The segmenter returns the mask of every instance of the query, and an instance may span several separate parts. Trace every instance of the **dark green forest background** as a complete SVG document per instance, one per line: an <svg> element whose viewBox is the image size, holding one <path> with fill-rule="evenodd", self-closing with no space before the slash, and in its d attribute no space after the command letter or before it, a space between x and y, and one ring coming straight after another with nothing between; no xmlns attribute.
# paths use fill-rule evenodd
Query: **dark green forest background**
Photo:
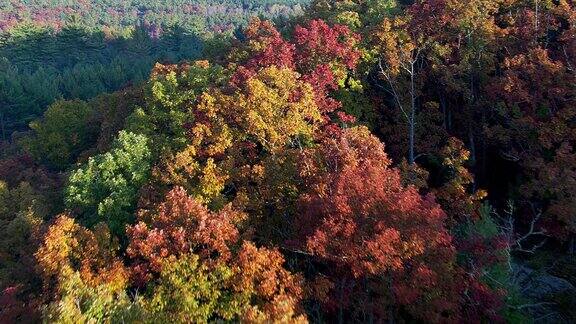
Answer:
<svg viewBox="0 0 576 324"><path fill-rule="evenodd" d="M174 63L187 59L195 59L213 52L217 52L237 29L247 23L250 17L257 16L270 19L282 20L302 13L307 0L227 1L220 0L194 1L189 0L169 1L42 1L0 1L0 139L7 140L16 131L25 130L30 122L41 115L48 105L59 99L91 99L102 93L109 93L147 80L155 62Z"/></svg>

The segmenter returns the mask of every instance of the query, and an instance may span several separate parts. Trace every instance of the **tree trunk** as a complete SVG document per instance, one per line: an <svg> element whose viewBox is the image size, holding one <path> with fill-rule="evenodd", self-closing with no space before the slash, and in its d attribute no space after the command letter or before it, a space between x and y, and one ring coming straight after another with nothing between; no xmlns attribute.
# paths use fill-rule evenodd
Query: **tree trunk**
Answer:
<svg viewBox="0 0 576 324"><path fill-rule="evenodd" d="M415 154L414 150L415 142L415 128L416 106L416 97L414 79L414 61L411 65L410 85L411 105L411 109L408 123L409 125L409 164L412 165L415 163Z"/></svg>

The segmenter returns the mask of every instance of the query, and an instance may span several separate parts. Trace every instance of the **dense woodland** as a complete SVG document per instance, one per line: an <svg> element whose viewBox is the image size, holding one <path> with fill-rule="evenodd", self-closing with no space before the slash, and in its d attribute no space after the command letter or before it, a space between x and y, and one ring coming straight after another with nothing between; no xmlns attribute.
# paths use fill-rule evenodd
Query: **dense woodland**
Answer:
<svg viewBox="0 0 576 324"><path fill-rule="evenodd" d="M76 21L60 29L31 23L13 27L3 35L0 56L5 57L0 96L4 116L0 169L0 322L188 322L439 323L573 323L576 319L576 6L574 0L313 0L289 19L255 18L225 36L208 37L175 24L155 36L149 27L171 19L188 20L186 5L174 0L175 11L151 10L164 5L116 5L113 12L93 11L82 28ZM92 25L127 26L135 22L124 14L135 10L147 17L128 33L112 37ZM36 19L49 5L10 6ZM255 7L248 2L221 1L247 10ZM295 9L295 1L277 2ZM47 75L58 75L58 82L49 82Z"/></svg>
<svg viewBox="0 0 576 324"><path fill-rule="evenodd" d="M2 127L0 138L5 139L15 131L25 129L30 122L42 115L48 105L59 99L91 99L102 93L108 93L146 81L155 62L173 63L200 58L218 51L237 28L248 23L250 17L257 15L271 19L280 20L303 13L301 5L308 2L304 0L296 1L271 0L267 1L102 1L35 1L28 3L17 1L0 1L0 123Z"/></svg>
<svg viewBox="0 0 576 324"><path fill-rule="evenodd" d="M38 25L60 29L70 20L80 21L91 29L99 29L103 28L108 31L129 28L139 23L149 25L156 33L161 32L164 27L178 24L184 28L198 32L225 31L236 28L238 24L245 23L253 16L261 16L265 18L289 17L301 13L309 0L129 0L125 1L113 0L82 0L78 1L64 0L0 0L0 30L6 30L22 22L33 22Z"/></svg>

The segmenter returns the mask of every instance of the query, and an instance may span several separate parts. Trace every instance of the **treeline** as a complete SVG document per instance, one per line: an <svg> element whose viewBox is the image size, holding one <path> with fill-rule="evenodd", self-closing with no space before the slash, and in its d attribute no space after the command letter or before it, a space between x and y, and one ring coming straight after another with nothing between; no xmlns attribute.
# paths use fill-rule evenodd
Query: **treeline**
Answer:
<svg viewBox="0 0 576 324"><path fill-rule="evenodd" d="M11 1L0 4L0 20L7 24L0 35L0 138L7 140L14 131L26 130L28 123L42 114L48 105L58 99L90 99L102 93L108 93L146 80L155 62L178 62L184 59L194 59L219 50L237 27L248 22L249 16L258 15L279 19L302 13L301 1L272 1L252 3L243 1L178 1L169 3L149 1L105 1L83 2L55 1L24 3Z"/></svg>
<svg viewBox="0 0 576 324"><path fill-rule="evenodd" d="M103 27L109 30L121 30L140 24L151 26L156 34L168 26L179 25L195 33L218 32L224 32L232 30L238 25L247 23L251 16L261 16L269 19L281 17L287 18L301 13L308 0L175 0L168 1L150 0L133 0L129 1L107 0L67 1L63 0L51 1L44 0L36 1L4 1L0 2L0 31L5 31L22 22L33 22L40 25L60 29L70 20L80 21L90 28L99 29Z"/></svg>
<svg viewBox="0 0 576 324"><path fill-rule="evenodd" d="M254 19L204 60L155 65L146 82L88 100L61 100L51 104L42 117L29 124L32 130L3 145L0 157L0 294L1 321L110 322L388 322L477 323L575 322L576 244L576 157L574 150L576 87L576 5L572 1L538 2L520 0L314 1L304 14L278 26L268 20Z"/></svg>
<svg viewBox="0 0 576 324"><path fill-rule="evenodd" d="M7 139L15 130L26 130L28 123L42 114L48 105L58 99L90 99L102 93L112 92L131 85L140 83L148 78L151 69L155 62L177 62L184 59L193 59L199 57L205 49L205 40L178 27L168 30L158 39L152 38L146 29L139 27L124 37L107 39L103 32L91 32L80 26L69 26L57 32L50 29L27 24L14 29L0 37L0 120L2 127L2 138Z"/></svg>

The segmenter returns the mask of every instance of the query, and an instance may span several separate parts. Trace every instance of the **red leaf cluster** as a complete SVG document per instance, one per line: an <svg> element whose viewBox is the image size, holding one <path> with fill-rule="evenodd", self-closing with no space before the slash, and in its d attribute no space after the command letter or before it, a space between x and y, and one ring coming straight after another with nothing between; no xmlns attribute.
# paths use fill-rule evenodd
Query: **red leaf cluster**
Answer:
<svg viewBox="0 0 576 324"><path fill-rule="evenodd" d="M295 27L292 41L284 39L270 22L254 19L244 31L245 41L238 45L232 56L232 61L236 61L240 64L231 79L231 84L238 86L255 74L257 70L272 65L294 69L302 74L304 80L312 85L316 96L316 102L322 113L328 113L340 108L341 104L337 101L329 97L331 92L338 89L338 79L345 77L347 70L355 70L360 58L360 51L356 49L360 36L350 31L348 27L341 25L331 26L321 20L312 20L304 26L299 25Z"/></svg>
<svg viewBox="0 0 576 324"><path fill-rule="evenodd" d="M301 172L309 189L300 199L300 214L297 219L300 247L331 264L335 271L349 272L353 280L384 278L390 280L394 297L389 296L383 303L401 305L410 308L414 315L423 319L434 315L438 321L444 312L456 312L457 300L454 288L450 283L455 272L452 266L455 256L455 250L451 242L451 237L444 227L445 214L432 196L422 197L414 187L403 188L399 171L390 166L391 162L384 152L384 145L364 128L344 129L339 138L327 139L318 148L305 153L302 159Z"/></svg>
<svg viewBox="0 0 576 324"><path fill-rule="evenodd" d="M224 262L228 261L231 257L230 245L235 244L239 239L239 233L235 225L236 222L244 218L243 214L232 210L230 205L215 213L210 211L196 200L189 196L183 188L177 187L167 194L166 200L154 210L140 212L138 223L128 228L127 233L130 241L126 254L135 261L133 268L136 279L140 283L146 282L151 278L152 274L161 272L163 261L172 256L176 257L189 253L197 253L202 259Z"/></svg>

